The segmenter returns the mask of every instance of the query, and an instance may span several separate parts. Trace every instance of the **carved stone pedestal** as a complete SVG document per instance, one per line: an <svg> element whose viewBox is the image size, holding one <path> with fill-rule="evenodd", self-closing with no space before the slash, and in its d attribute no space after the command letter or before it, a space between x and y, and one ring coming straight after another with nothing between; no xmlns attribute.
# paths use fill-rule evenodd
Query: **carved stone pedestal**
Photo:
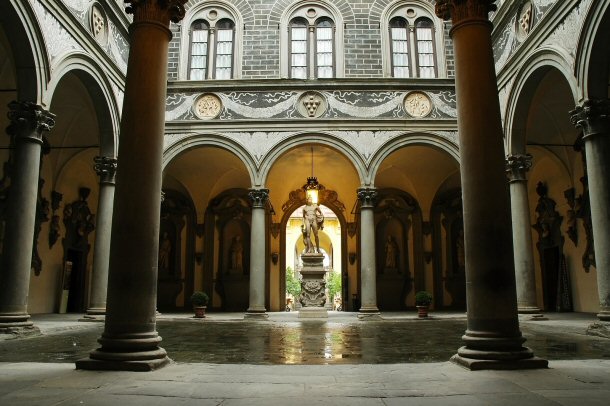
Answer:
<svg viewBox="0 0 610 406"><path fill-rule="evenodd" d="M325 290L325 282L324 278L326 272L323 266L323 254L315 253L307 253L300 256L303 262L303 267L301 271L302 278L301 283L301 293L299 300L302 306L299 312L299 318L327 318L328 314L327 310L324 306L326 301Z"/></svg>

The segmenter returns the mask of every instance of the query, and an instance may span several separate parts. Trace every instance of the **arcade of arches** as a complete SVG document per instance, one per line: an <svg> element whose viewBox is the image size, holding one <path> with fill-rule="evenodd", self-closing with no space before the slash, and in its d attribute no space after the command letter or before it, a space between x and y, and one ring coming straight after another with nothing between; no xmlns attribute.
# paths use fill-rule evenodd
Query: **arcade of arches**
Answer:
<svg viewBox="0 0 610 406"><path fill-rule="evenodd" d="M247 317L264 317L267 311L283 311L286 303L285 268L293 265L300 246L291 217L306 202L303 186L310 175L321 183L320 204L333 214L333 226L321 233L321 243L342 281L342 310L357 312L365 319L380 312L413 309L415 291L431 291L434 309L469 310L469 332L487 332L486 323L510 325L489 339L507 340L506 348L522 350L516 313L571 311L597 313L601 324L610 320L610 103L610 5L608 1L439 1L417 0L377 1L366 16L344 0L340 8L326 1L300 2L341 26L327 45L335 65L325 70L331 78L301 81L282 77L288 69L288 39L267 27L283 25L296 9L278 10L279 2L263 1L263 16L253 17L250 1L220 1L211 6L234 23L232 49L214 50L231 80L191 80L184 74L196 61L195 44L180 22L215 15L200 0L132 1L128 13L116 1L8 0L0 4L0 125L9 134L0 139L0 333L33 328L29 314L64 312L84 313L92 320L106 315L106 330L91 358L104 363L122 351L124 335L130 350L152 354L151 369L167 362L154 329L154 311L188 310L190 294L201 289L209 294L211 311L243 311ZM433 78L393 78L390 67L394 43L373 28L387 26L383 19L402 9L425 16L431 45L428 69ZM374 43L368 68L353 53L363 45L354 33L362 19ZM263 64L254 37L264 30L274 41ZM491 289L501 297L492 315L484 311L488 298L481 289ZM157 33L141 21L148 17L165 27ZM128 316L119 313L137 298L142 300ZM464 338L469 351L479 352L474 336ZM462 25L469 12L477 24ZM142 13L142 4L148 4L156 12Z"/></svg>

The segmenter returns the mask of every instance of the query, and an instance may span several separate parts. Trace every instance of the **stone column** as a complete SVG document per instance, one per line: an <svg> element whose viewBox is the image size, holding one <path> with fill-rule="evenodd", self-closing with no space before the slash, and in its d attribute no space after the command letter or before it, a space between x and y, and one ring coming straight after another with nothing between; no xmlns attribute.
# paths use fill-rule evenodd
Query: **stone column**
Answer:
<svg viewBox="0 0 610 406"><path fill-rule="evenodd" d="M105 329L99 341L101 347L90 353L90 357L76 362L77 369L89 369L147 371L164 366L170 361L166 353L159 345L161 338L156 331L156 317L157 271L160 203L167 72L168 47L171 36L169 25L170 19L177 23L184 15L183 0L128 0L127 12L133 14L133 22L130 26L130 49L121 126L118 159L121 163L117 168L109 267Z"/></svg>
<svg viewBox="0 0 610 406"><path fill-rule="evenodd" d="M93 267L89 307L84 318L91 319L95 319L105 315L108 277L109 258L111 237L114 194L115 182L115 176L117 165L117 158L98 156L94 158L94 168L100 179L99 195L96 222L96 231L93 261Z"/></svg>
<svg viewBox="0 0 610 406"><path fill-rule="evenodd" d="M361 233L360 238L361 298L361 305L358 316L360 318L378 318L380 314L377 304L376 295L376 268L375 245L374 202L377 196L377 191L373 188L362 188L357 190L357 195L360 202L360 211Z"/></svg>
<svg viewBox="0 0 610 406"><path fill-rule="evenodd" d="M470 369L513 369L546 367L547 362L533 357L532 351L522 345L525 341L519 329L517 308L509 194L505 174L503 136L491 39L492 26L487 14L495 9L494 0L438 0L435 7L437 15L446 20L451 19L453 24L450 34L453 40L455 57L457 106L464 222L467 312L467 330L462 338L465 344L451 360Z"/></svg>
<svg viewBox="0 0 610 406"><path fill-rule="evenodd" d="M587 174L593 231L593 240L594 244L600 309L597 316L601 322L610 322L610 99L593 99L586 101L570 113L572 122L576 126L582 129L587 163ZM606 336L610 336L610 325L605 323Z"/></svg>
<svg viewBox="0 0 610 406"><path fill-rule="evenodd" d="M252 214L250 244L250 269L249 292L249 306L244 318L268 318L265 306L265 249L266 245L265 218L265 205L269 196L269 189L250 189L249 196L252 201Z"/></svg>
<svg viewBox="0 0 610 406"><path fill-rule="evenodd" d="M518 313L533 314L535 319L541 319L540 309L537 305L534 259L533 255L531 225L526 173L532 165L532 156L528 154L515 154L506 156L506 173L509 180L510 190L514 255Z"/></svg>
<svg viewBox="0 0 610 406"><path fill-rule="evenodd" d="M13 102L9 104L8 116L11 124L6 131L13 137L14 147L14 164L12 172L7 208L4 240L0 266L0 333L17 334L37 333L38 329L34 327L27 310L33 247L36 211L43 139L43 132L51 129L55 125L54 116L40 106L29 102Z"/></svg>

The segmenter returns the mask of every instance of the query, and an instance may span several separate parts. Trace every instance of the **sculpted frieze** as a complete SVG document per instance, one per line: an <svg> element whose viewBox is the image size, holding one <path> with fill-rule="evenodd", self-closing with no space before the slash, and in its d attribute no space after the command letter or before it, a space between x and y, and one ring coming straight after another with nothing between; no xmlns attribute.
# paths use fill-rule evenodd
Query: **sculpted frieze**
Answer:
<svg viewBox="0 0 610 406"><path fill-rule="evenodd" d="M40 1L33 1L33 7L39 21L41 29L43 33L51 61L51 65L59 57L71 51L83 49L76 41L69 32L65 30L57 19L44 7Z"/></svg>
<svg viewBox="0 0 610 406"><path fill-rule="evenodd" d="M453 119L457 118L455 91L451 90L385 91L313 91L243 92L218 92L213 94L221 101L220 111L214 118L221 121L239 119L283 119L290 118L306 120L342 118L377 119L406 119L410 120L433 119ZM198 114L195 105L203 94L169 93L166 100L166 121L185 120L201 120L202 116Z"/></svg>

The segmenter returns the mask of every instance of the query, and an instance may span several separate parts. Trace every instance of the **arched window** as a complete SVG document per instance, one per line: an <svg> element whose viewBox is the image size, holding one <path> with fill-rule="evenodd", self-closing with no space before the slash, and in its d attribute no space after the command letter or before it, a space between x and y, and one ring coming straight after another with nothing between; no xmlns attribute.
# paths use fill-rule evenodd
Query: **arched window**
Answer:
<svg viewBox="0 0 610 406"><path fill-rule="evenodd" d="M415 34L417 45L417 58L418 76L421 78L436 78L436 72L434 38L434 24L429 18L419 18L415 24Z"/></svg>
<svg viewBox="0 0 610 406"><path fill-rule="evenodd" d="M316 40L316 78L334 78L334 54L333 50L334 36L334 25L331 20L326 18L319 20L316 24L315 34Z"/></svg>
<svg viewBox="0 0 610 406"><path fill-rule="evenodd" d="M189 79L196 80L201 80L207 78L208 53L209 25L204 20L197 20L192 24L190 36L191 40L189 64Z"/></svg>
<svg viewBox="0 0 610 406"><path fill-rule="evenodd" d="M318 4L299 4L293 9L288 9L282 20L281 27L288 35L281 37L280 44L282 55L280 60L282 75L297 79L310 79L343 77L343 48L341 44L343 33L340 16L329 6Z"/></svg>
<svg viewBox="0 0 610 406"><path fill-rule="evenodd" d="M236 66L238 62L236 56L236 32L238 32L234 15L228 10L215 5L210 5L197 10L193 13L188 34L188 39L183 46L184 53L188 55L188 61L183 59L187 68L180 73L190 80L229 79L236 77Z"/></svg>
<svg viewBox="0 0 610 406"><path fill-rule="evenodd" d="M384 13L384 19L388 34L384 51L388 55L384 60L384 72L388 75L398 78L434 78L439 77L438 61L444 62L443 55L437 55L437 43L443 43L443 31L436 28L434 20L429 16L433 15L433 10L429 4L416 0L401 1L401 2L389 7ZM442 75L445 70L441 70Z"/></svg>
<svg viewBox="0 0 610 406"><path fill-rule="evenodd" d="M230 79L232 76L232 66L233 52L234 24L231 20L223 19L216 24L217 33L216 46L216 55L214 79Z"/></svg>
<svg viewBox="0 0 610 406"><path fill-rule="evenodd" d="M392 71L392 76L398 78L407 78L411 77L409 68L410 64L409 59L408 23L404 18L396 17L390 21L390 32Z"/></svg>
<svg viewBox="0 0 610 406"><path fill-rule="evenodd" d="M307 68L307 61L308 57L307 46L308 29L306 20L300 18L296 18L290 22L290 78L307 79L308 75Z"/></svg>

